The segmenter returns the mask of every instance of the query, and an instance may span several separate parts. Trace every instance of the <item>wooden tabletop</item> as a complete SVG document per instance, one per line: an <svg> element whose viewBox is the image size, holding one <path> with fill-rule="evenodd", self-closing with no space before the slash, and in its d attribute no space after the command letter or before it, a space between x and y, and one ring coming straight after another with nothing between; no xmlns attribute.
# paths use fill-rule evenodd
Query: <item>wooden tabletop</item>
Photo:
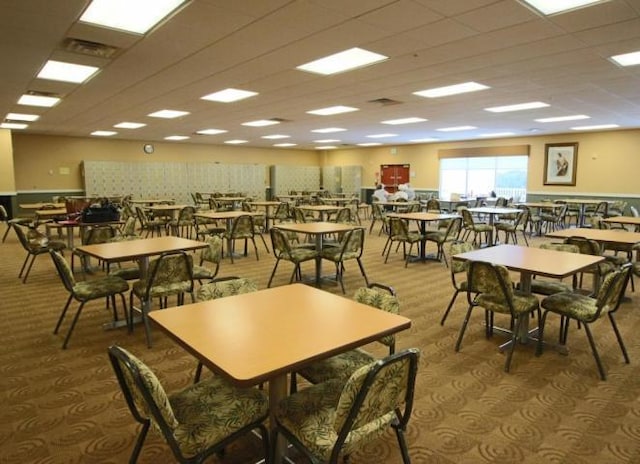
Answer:
<svg viewBox="0 0 640 464"><path fill-rule="evenodd" d="M170 204L172 205L164 204L159 204L161 205L156 205L148 206L147 208L148 210L157 212L160 211L172 211L179 210L185 207L190 205L184 205Z"/></svg>
<svg viewBox="0 0 640 464"><path fill-rule="evenodd" d="M496 207L490 207L486 206L484 207L474 207L468 208L468 211L477 213L486 214L509 214L518 213L522 211L522 210L516 208Z"/></svg>
<svg viewBox="0 0 640 464"><path fill-rule="evenodd" d="M615 216L604 219L604 222L620 224L633 225L640 225L640 217L630 216Z"/></svg>
<svg viewBox="0 0 640 464"><path fill-rule="evenodd" d="M183 250L191 250L208 247L205 242L198 241L172 236L161 236L163 237L148 238L135 240L89 245L77 246L77 250L88 255L99 259L108 261L121 260L132 260L138 258L147 256L158 255L165 252Z"/></svg>
<svg viewBox="0 0 640 464"><path fill-rule="evenodd" d="M556 278L562 278L573 274L605 259L603 256L598 256L521 246L513 245L498 245L455 255L451 259L458 260L483 261L501 265L515 271Z"/></svg>
<svg viewBox="0 0 640 464"><path fill-rule="evenodd" d="M195 216L204 218L213 219L233 219L238 217L247 215L252 216L261 216L265 213L255 212L250 212L237 210L233 211L216 211L206 210L204 211L196 212Z"/></svg>
<svg viewBox="0 0 640 464"><path fill-rule="evenodd" d="M58 208L56 209L40 209L35 211L35 215L38 216L62 216L67 214L67 212L66 208Z"/></svg>
<svg viewBox="0 0 640 464"><path fill-rule="evenodd" d="M383 336L409 328L411 320L302 284L293 284L260 291L151 312L149 316L167 335L213 370L227 377L239 386L251 386L297 369L311 362L366 344Z"/></svg>
<svg viewBox="0 0 640 464"><path fill-rule="evenodd" d="M578 199L572 198L574 199L565 199L561 200L566 203L573 204L585 205L592 204L598 204L604 201L610 202L606 200L596 199Z"/></svg>
<svg viewBox="0 0 640 464"><path fill-rule="evenodd" d="M521 203L517 203L516 206L526 206L532 208L559 208L563 206L564 205L563 203L545 202L525 202Z"/></svg>
<svg viewBox="0 0 640 464"><path fill-rule="evenodd" d="M388 213L387 216L390 217L396 217L401 219L421 221L432 221L450 219L461 217L457 214L440 213L418 212L413 212L411 213Z"/></svg>
<svg viewBox="0 0 640 464"><path fill-rule="evenodd" d="M340 206L332 205L302 205L297 208L304 210L315 211L335 211L342 208Z"/></svg>
<svg viewBox="0 0 640 464"><path fill-rule="evenodd" d="M547 237L555 238L582 237L604 243L614 243L626 245L632 245L640 241L640 232L630 232L620 229L605 229L583 228L570 228L551 232L546 234Z"/></svg>
<svg viewBox="0 0 640 464"><path fill-rule="evenodd" d="M52 207L56 209L65 208L65 203L50 203L41 202L37 203L22 203L18 205L22 209L32 209L37 210L41 209L45 207Z"/></svg>
<svg viewBox="0 0 640 464"><path fill-rule="evenodd" d="M326 222L310 222L306 223L279 223L274 226L275 227L283 230L308 234L323 234L345 232L357 228L362 228L362 227L354 225L340 223Z"/></svg>
<svg viewBox="0 0 640 464"><path fill-rule="evenodd" d="M252 201L247 203L251 204L249 205L262 206L277 206L281 204L283 202L275 201Z"/></svg>

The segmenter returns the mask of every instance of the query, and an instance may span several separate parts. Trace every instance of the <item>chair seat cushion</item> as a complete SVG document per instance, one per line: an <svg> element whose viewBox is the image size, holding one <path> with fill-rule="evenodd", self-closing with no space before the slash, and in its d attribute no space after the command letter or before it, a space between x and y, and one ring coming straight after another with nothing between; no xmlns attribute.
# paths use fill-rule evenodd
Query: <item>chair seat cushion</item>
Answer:
<svg viewBox="0 0 640 464"><path fill-rule="evenodd" d="M338 246L330 246L332 247L324 248L321 252L322 258L337 262L340 260L341 253L342 247ZM360 251L345 251L342 255L342 260L357 259L360 255Z"/></svg>
<svg viewBox="0 0 640 464"><path fill-rule="evenodd" d="M436 242L443 242L446 236L446 231L444 230L440 230L436 231L430 231L426 232L425 236L426 240Z"/></svg>
<svg viewBox="0 0 640 464"><path fill-rule="evenodd" d="M186 282L178 282L167 285L162 285L152 286L150 292L150 297L160 297L179 294L189 292L192 286L191 282L184 281ZM143 280L139 280L133 284L132 290L137 296L141 297L143 296L147 286L147 281Z"/></svg>
<svg viewBox="0 0 640 464"><path fill-rule="evenodd" d="M76 297L81 300L87 300L99 298L114 294L126 292L129 288L128 283L122 278L109 275L101 278L84 281L76 282L73 288L73 292Z"/></svg>
<svg viewBox="0 0 640 464"><path fill-rule="evenodd" d="M257 291L258 289L256 284L252 280L244 278L235 279L212 282L204 285L197 291L197 301L203 301L210 300Z"/></svg>
<svg viewBox="0 0 640 464"><path fill-rule="evenodd" d="M174 434L183 453L188 456L192 456L243 428L247 424L259 421L268 415L268 398L264 391L254 388L239 389L234 387L219 377L215 376L191 386L175 394L169 396L169 400L178 424Z"/></svg>
<svg viewBox="0 0 640 464"><path fill-rule="evenodd" d="M541 305L544 309L552 312L570 317L577 320L589 322L593 320L597 311L597 300L591 297L577 293L564 292L552 295L547 297L542 300ZM603 310L603 314L607 312L606 306Z"/></svg>
<svg viewBox="0 0 640 464"><path fill-rule="evenodd" d="M551 295L557 293L566 292L570 292L573 290L572 286L567 283L557 280L533 279L531 283L531 292L536 294L547 295Z"/></svg>
<svg viewBox="0 0 640 464"><path fill-rule="evenodd" d="M513 223L503 222L502 222L495 224L495 226L494 226L496 230L501 231L512 232L516 230L516 225Z"/></svg>
<svg viewBox="0 0 640 464"><path fill-rule="evenodd" d="M300 375L314 384L321 383L331 379L338 379L347 380L355 370L376 360L372 355L361 349L354 349L314 363L298 371Z"/></svg>
<svg viewBox="0 0 640 464"><path fill-rule="evenodd" d="M279 403L276 415L278 422L285 428L293 433L307 450L311 452L320 462L329 462L331 452L337 438L337 434L334 426L336 415L336 409L345 381L335 379L305 388L286 398ZM357 429L352 430L348 436L342 449L343 456L352 454L359 449L362 438L366 438L366 444L377 436L382 436L386 431L389 424L397 417L393 411Z"/></svg>
<svg viewBox="0 0 640 464"><path fill-rule="evenodd" d="M513 304L516 315L528 313L537 309L539 305L538 298L534 295L519 293L521 292L514 291L513 298ZM480 293L476 299L476 303L480 306L488 310L498 313L508 313L509 309L502 297L497 297L494 295Z"/></svg>
<svg viewBox="0 0 640 464"><path fill-rule="evenodd" d="M207 279L211 279L215 277L214 271L204 266L197 265L193 265L193 279L196 280Z"/></svg>
<svg viewBox="0 0 640 464"><path fill-rule="evenodd" d="M303 244L291 248L290 252L283 252L281 256L282 259L295 262L301 262L313 259L315 259L318 255L314 244Z"/></svg>
<svg viewBox="0 0 640 464"><path fill-rule="evenodd" d="M135 266L131 267L115 269L109 272L109 275L119 277L125 280L136 280L140 278L140 272L139 267Z"/></svg>

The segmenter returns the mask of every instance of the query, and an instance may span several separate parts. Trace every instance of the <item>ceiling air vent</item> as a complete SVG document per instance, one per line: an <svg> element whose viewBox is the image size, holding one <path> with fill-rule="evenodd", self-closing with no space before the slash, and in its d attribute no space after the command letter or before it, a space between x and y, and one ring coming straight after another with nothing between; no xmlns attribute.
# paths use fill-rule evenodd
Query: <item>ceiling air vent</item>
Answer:
<svg viewBox="0 0 640 464"><path fill-rule="evenodd" d="M269 118L270 121L278 122L279 123L284 123L289 122L291 121L286 119L274 117L273 118Z"/></svg>
<svg viewBox="0 0 640 464"><path fill-rule="evenodd" d="M121 50L116 47L104 44L75 38L66 38L63 43L63 49L72 52L102 58L112 58Z"/></svg>
<svg viewBox="0 0 640 464"><path fill-rule="evenodd" d="M403 102L387 98L378 98L367 102L372 103L378 104L384 106L388 106L400 104Z"/></svg>

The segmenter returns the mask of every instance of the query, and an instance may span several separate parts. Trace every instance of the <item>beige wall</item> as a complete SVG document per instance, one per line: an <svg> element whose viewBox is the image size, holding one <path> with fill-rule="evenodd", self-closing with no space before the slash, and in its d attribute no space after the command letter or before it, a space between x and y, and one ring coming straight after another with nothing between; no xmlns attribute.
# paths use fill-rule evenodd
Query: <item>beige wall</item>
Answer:
<svg viewBox="0 0 640 464"><path fill-rule="evenodd" d="M319 156L315 151L252 148L247 147L185 144L171 143L154 143L155 151L152 155L145 154L142 149L143 143L138 141L128 141L88 138L20 134L14 132L13 136L16 190L23 192L33 190L80 190L84 188L81 172L81 163L85 160L101 161L158 162L173 162L183 160L191 162L219 162L225 164L264 164L268 166L275 164L315 166L319 164Z"/></svg>
<svg viewBox="0 0 640 464"><path fill-rule="evenodd" d="M353 149L342 149L326 153L323 162L328 165L355 165L359 164L363 166L363 186L373 186L376 172L378 172L381 164L410 164L415 177L410 178L412 186L417 189L438 190L439 178L438 150L479 146L530 145L530 157L527 188L529 193L565 193L573 195L606 194L640 195L640 183L637 176L640 171L640 130L626 130L594 133L572 133L549 136L528 137L460 142L397 146L395 154L391 154L391 147L384 147ZM564 186L543 186L543 169L546 143L579 142L576 187Z"/></svg>
<svg viewBox="0 0 640 464"><path fill-rule="evenodd" d="M13 149L12 144L11 131L4 129L0 129L0 195L14 195L16 190L14 171Z"/></svg>

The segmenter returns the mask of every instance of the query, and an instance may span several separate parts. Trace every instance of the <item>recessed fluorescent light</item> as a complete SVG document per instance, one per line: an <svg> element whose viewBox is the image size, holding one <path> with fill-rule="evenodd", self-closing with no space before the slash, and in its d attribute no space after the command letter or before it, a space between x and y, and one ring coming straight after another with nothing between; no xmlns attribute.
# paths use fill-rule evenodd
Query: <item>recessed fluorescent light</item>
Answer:
<svg viewBox="0 0 640 464"><path fill-rule="evenodd" d="M175 141L179 141L188 139L190 138L189 136L177 135L172 135L170 136L164 137L165 140Z"/></svg>
<svg viewBox="0 0 640 464"><path fill-rule="evenodd" d="M336 146L328 145L326 146L318 146L314 148L318 150L327 149L334 149L338 148Z"/></svg>
<svg viewBox="0 0 640 464"><path fill-rule="evenodd" d="M535 9L546 15L550 15L571 10L593 5L597 3L601 3L609 0L522 0Z"/></svg>
<svg viewBox="0 0 640 464"><path fill-rule="evenodd" d="M112 126L116 128L131 129L137 129L145 126L147 125L143 123L127 122L122 122Z"/></svg>
<svg viewBox="0 0 640 464"><path fill-rule="evenodd" d="M312 132L317 133L329 133L346 131L348 129L333 127L331 127L329 128L316 129L310 131Z"/></svg>
<svg viewBox="0 0 640 464"><path fill-rule="evenodd" d="M621 66L632 66L640 64L640 51L623 54L612 56L610 59Z"/></svg>
<svg viewBox="0 0 640 464"><path fill-rule="evenodd" d="M426 138L418 139L414 139L410 140L410 142L415 143L423 143L436 141L439 139L435 138L427 137Z"/></svg>
<svg viewBox="0 0 640 464"><path fill-rule="evenodd" d="M274 120L268 119L264 119L262 120L258 120L242 123L243 126L258 127L262 127L279 124L281 122Z"/></svg>
<svg viewBox="0 0 640 464"><path fill-rule="evenodd" d="M381 138L394 137L398 136L398 134L388 133L379 133L381 134L376 134L368 135L365 137L372 138Z"/></svg>
<svg viewBox="0 0 640 464"><path fill-rule="evenodd" d="M28 127L28 124L24 123L18 123L2 122L4 123L0 123L0 128L5 129L24 129Z"/></svg>
<svg viewBox="0 0 640 464"><path fill-rule="evenodd" d="M48 60L36 77L41 79L45 79L57 81L76 83L83 83L98 71L99 67L83 65L52 60Z"/></svg>
<svg viewBox="0 0 640 464"><path fill-rule="evenodd" d="M318 140L313 140L313 143L322 143L320 144L329 143L336 143L341 141L338 139L320 139Z"/></svg>
<svg viewBox="0 0 640 464"><path fill-rule="evenodd" d="M297 144L293 143L280 143L272 145L275 147L290 147L297 146Z"/></svg>
<svg viewBox="0 0 640 464"><path fill-rule="evenodd" d="M422 122L426 122L428 120L427 119L416 117L406 117L408 118L404 118L382 121L381 122L382 124L395 125L409 124Z"/></svg>
<svg viewBox="0 0 640 464"><path fill-rule="evenodd" d="M534 102L529 102L517 104L502 106L495 107L485 108L485 111L493 112L497 113L517 111L549 107L550 105L543 102L536 101Z"/></svg>
<svg viewBox="0 0 640 464"><path fill-rule="evenodd" d="M261 138L266 139L273 139L271 140L279 139L290 138L290 136L289 135L279 134L274 134L270 135L266 135L261 137Z"/></svg>
<svg viewBox="0 0 640 464"><path fill-rule="evenodd" d="M446 132L461 131L477 129L477 127L476 126L472 126L468 125L470 126L458 126L448 127L436 129L437 131Z"/></svg>
<svg viewBox="0 0 640 464"><path fill-rule="evenodd" d="M96 136L101 136L105 137L112 136L117 134L118 133L114 131L99 130L91 132L91 135Z"/></svg>
<svg viewBox="0 0 640 464"><path fill-rule="evenodd" d="M57 97L44 96L36 95L30 95L26 94L22 95L18 101L18 104L22 105L42 107L52 107L57 104L61 99Z"/></svg>
<svg viewBox="0 0 640 464"><path fill-rule="evenodd" d="M216 92L204 96L200 98L202 99L212 101L228 103L237 101L248 98L259 94L256 92L251 91L229 88L224 90Z"/></svg>
<svg viewBox="0 0 640 464"><path fill-rule="evenodd" d="M357 111L360 109L352 107L344 106L333 106L325 108L307 111L308 114L321 115L332 115L350 112Z"/></svg>
<svg viewBox="0 0 640 464"><path fill-rule="evenodd" d="M357 146L367 147L376 146L381 146L382 144L383 143L375 142L368 142L366 143L358 143Z"/></svg>
<svg viewBox="0 0 640 464"><path fill-rule="evenodd" d="M5 118L9 120L18 121L27 121L31 122L36 121L41 117L38 115L33 114L13 113L8 113Z"/></svg>
<svg viewBox="0 0 640 464"><path fill-rule="evenodd" d="M554 122L558 122L578 120L589 119L590 117L591 116L583 115L570 115L568 116L553 117L545 118L535 119L536 122L547 123Z"/></svg>
<svg viewBox="0 0 640 464"><path fill-rule="evenodd" d="M80 17L80 21L101 26L140 34L144 34L187 0L93 0L89 6Z"/></svg>
<svg viewBox="0 0 640 464"><path fill-rule="evenodd" d="M151 117L170 119L181 117L189 114L189 112L177 110L171 110L166 109L151 113L147 115Z"/></svg>
<svg viewBox="0 0 640 464"><path fill-rule="evenodd" d="M601 125L579 126L570 128L573 130L599 130L610 129L619 127L619 125L615 124L601 124Z"/></svg>
<svg viewBox="0 0 640 464"><path fill-rule="evenodd" d="M223 143L230 144L239 144L248 143L248 141L246 140L236 139L232 139L234 140L228 140Z"/></svg>
<svg viewBox="0 0 640 464"><path fill-rule="evenodd" d="M225 133L229 131L225 130L217 129L213 128L209 128L211 129L205 129L196 131L197 134L202 135L215 135Z"/></svg>
<svg viewBox="0 0 640 464"><path fill-rule="evenodd" d="M430 98L436 98L453 95L489 89L491 87L475 82L467 82L419 91L412 93L415 95Z"/></svg>
<svg viewBox="0 0 640 464"><path fill-rule="evenodd" d="M504 137L516 135L515 134L514 132L497 132L495 133L488 133L480 134L480 137Z"/></svg>
<svg viewBox="0 0 640 464"><path fill-rule="evenodd" d="M317 60L301 65L296 68L300 70L325 75L330 75L355 69L383 61L389 58L386 56L355 47Z"/></svg>

